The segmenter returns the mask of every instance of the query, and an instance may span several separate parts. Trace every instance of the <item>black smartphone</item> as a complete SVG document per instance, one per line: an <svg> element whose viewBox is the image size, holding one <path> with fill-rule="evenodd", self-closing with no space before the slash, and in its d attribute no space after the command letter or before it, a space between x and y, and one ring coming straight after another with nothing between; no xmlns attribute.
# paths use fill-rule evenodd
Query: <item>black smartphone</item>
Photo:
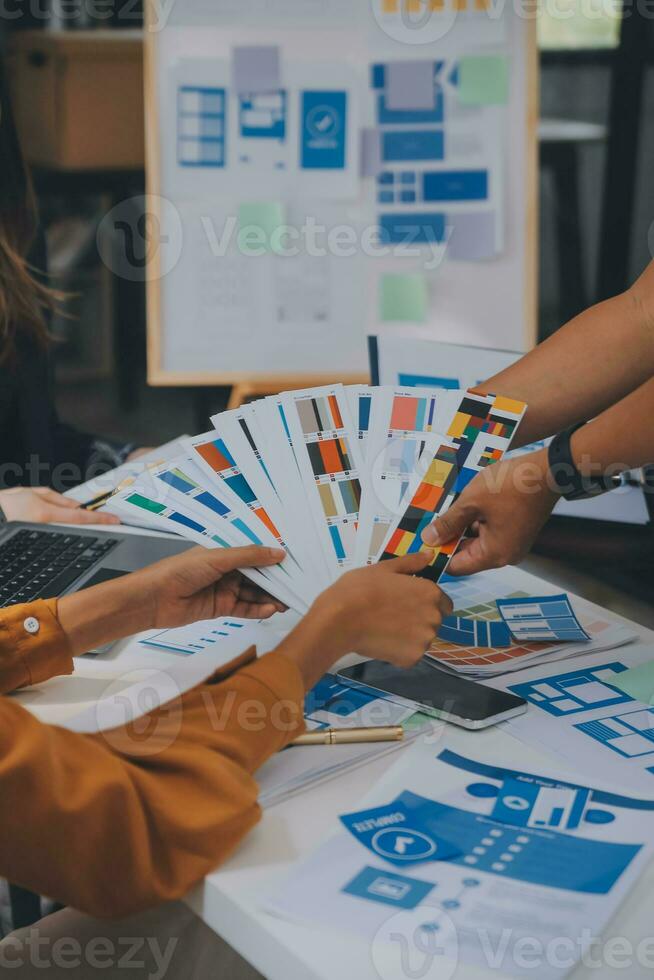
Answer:
<svg viewBox="0 0 654 980"><path fill-rule="evenodd" d="M410 669L402 669L380 661L369 660L337 671L337 676L345 684L389 697L432 716L473 730L485 728L523 713L527 708L527 702L518 696L490 688L442 670L424 659Z"/></svg>

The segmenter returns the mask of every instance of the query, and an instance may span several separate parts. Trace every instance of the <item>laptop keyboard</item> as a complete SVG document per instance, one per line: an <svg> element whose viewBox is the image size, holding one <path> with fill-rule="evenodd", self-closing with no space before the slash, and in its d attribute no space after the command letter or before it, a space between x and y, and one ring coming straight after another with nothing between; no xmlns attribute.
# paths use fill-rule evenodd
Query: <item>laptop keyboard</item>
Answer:
<svg viewBox="0 0 654 980"><path fill-rule="evenodd" d="M41 531L22 529L0 544L0 608L41 598L50 598L58 596L119 543L119 539L67 533L47 530Z"/></svg>

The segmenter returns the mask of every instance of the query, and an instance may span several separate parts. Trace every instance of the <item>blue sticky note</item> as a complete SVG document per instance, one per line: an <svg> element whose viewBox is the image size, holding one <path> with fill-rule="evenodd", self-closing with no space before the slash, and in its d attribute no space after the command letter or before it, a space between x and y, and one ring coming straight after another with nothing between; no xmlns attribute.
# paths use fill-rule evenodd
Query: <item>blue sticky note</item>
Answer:
<svg viewBox="0 0 654 980"><path fill-rule="evenodd" d="M345 893L360 898L404 909L414 909L433 889L435 884L370 867L366 867L341 890Z"/></svg>

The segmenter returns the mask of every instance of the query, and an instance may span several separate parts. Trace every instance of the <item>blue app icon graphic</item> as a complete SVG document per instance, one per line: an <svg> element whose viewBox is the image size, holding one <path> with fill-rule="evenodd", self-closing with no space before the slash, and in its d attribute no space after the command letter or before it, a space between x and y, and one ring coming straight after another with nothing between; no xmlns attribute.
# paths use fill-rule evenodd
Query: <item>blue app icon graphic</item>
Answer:
<svg viewBox="0 0 654 980"><path fill-rule="evenodd" d="M347 93L343 91L306 91L302 93L301 108L301 165L303 169L344 169L346 161L347 107Z"/></svg>
<svg viewBox="0 0 654 980"><path fill-rule="evenodd" d="M414 909L432 891L435 886L428 882L411 878L391 872L383 871L370 867L366 867L342 889L344 893L367 900L404 909Z"/></svg>

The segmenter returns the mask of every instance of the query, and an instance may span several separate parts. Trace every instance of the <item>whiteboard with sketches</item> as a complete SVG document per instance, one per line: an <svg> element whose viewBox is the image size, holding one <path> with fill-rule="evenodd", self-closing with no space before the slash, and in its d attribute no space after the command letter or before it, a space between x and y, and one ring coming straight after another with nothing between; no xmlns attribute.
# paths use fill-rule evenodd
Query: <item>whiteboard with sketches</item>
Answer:
<svg viewBox="0 0 654 980"><path fill-rule="evenodd" d="M153 384L228 384L250 380L298 377L349 380L367 373L366 334L417 326L433 339L524 351L536 340L536 146L537 88L534 22L483 0L177 0L171 5L146 0L147 209L148 375Z"/></svg>

